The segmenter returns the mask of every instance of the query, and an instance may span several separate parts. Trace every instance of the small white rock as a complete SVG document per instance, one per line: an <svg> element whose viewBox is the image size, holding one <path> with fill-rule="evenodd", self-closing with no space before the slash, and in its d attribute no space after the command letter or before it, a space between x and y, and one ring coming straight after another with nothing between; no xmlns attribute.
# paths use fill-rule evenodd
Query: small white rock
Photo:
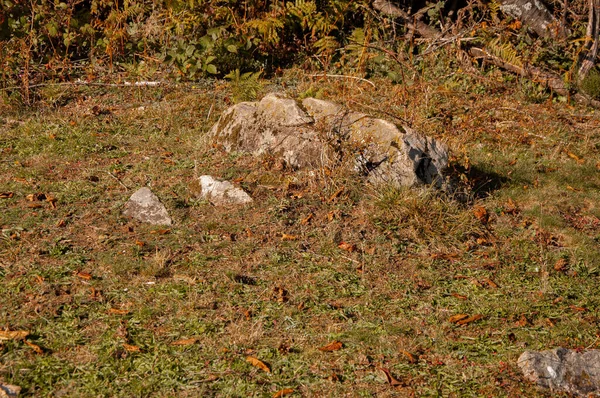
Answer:
<svg viewBox="0 0 600 398"><path fill-rule="evenodd" d="M227 181L219 181L209 175L204 175L199 177L201 189L201 197L202 197L208 200L213 204L219 206L231 204L245 204L253 202L253 200L245 191L240 188L236 188L233 184Z"/></svg>

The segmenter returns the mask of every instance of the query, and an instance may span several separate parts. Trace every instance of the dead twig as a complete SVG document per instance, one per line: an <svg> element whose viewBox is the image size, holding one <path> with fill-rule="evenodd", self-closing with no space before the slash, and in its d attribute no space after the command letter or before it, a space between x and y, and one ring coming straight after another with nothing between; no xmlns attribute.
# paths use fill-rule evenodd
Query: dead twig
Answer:
<svg viewBox="0 0 600 398"><path fill-rule="evenodd" d="M369 84L374 88L376 88L376 85L372 82L370 80L359 77L347 75L327 74L312 74L314 75L310 75L310 77L319 77L338 78L342 78L353 79L361 81Z"/></svg>
<svg viewBox="0 0 600 398"><path fill-rule="evenodd" d="M106 171L107 174L113 178L122 186L128 191L131 189L123 183L120 179L110 172L108 171Z"/></svg>

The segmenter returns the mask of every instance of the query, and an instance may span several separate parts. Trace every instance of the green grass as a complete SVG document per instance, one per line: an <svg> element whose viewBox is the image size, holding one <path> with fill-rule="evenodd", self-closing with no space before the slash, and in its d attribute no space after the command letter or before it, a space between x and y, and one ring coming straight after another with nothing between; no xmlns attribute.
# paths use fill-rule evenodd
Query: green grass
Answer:
<svg viewBox="0 0 600 398"><path fill-rule="evenodd" d="M494 94L497 82L469 75L484 91L475 95L453 74L452 90L423 81L407 88L380 83L380 89L355 89L356 81L318 81L323 97L349 104L359 111L362 104L412 120L415 129L447 141L455 158L455 175L468 195L444 195L425 189L370 187L341 169L331 174L272 170L267 159L254 159L243 154L224 154L201 139L224 108L232 89L223 83L190 92L186 87L101 90L76 87L63 107L0 116L0 192L13 192L12 198L0 199L0 329L30 331L27 341L44 349L41 355L22 341L0 341L0 381L23 387L23 396L269 396L288 387L298 396L551 396L524 381L515 361L525 349L596 348L600 303L596 293L599 273L598 170L595 158L600 142L597 115L582 109L571 110L558 104L517 102L519 86ZM256 200L248 207L218 208L196 198L190 187L196 173L237 180ZM140 224L121 216L122 207L134 190L149 183L176 222L168 229ZM291 95L307 92L316 82L294 70L295 86L287 88ZM461 328L447 321L450 316L462 313L483 315L482 319ZM48 202L30 202L26 196L39 192L56 197L56 209ZM396 389L388 385L380 367L388 368L404 385ZM250 355L270 364L270 374L251 366L245 359ZM344 343L343 349L331 353L318 350L335 339ZM490 221L484 225L474 214L475 205L486 208ZM357 245L352 253L337 247L341 241ZM561 257L569 263L563 272L553 268ZM90 111L96 104L111 111L97 115ZM196 338L191 345L171 345L175 341ZM327 199L343 185L345 189L337 200ZM281 234L296 235L296 240L282 241ZM445 116L431 113L444 104ZM301 221L313 213L308 225Z"/></svg>

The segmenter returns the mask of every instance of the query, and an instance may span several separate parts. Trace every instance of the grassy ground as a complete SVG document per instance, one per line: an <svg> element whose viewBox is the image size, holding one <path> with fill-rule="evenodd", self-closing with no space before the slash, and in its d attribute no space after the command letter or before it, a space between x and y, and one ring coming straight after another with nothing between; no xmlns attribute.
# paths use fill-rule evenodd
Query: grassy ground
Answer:
<svg viewBox="0 0 600 398"><path fill-rule="evenodd" d="M31 111L4 107L0 119L0 227L0 330L29 331L27 338L0 339L0 381L21 386L25 396L273 396L282 390L295 396L545 396L523 379L515 362L524 349L591 348L599 346L600 298L597 293L600 262L599 173L600 119L596 113L551 100L526 82L510 81L496 71L460 73L426 69L421 78L401 86L375 79L376 88L352 79L319 80L295 70L265 84L262 90L281 89L296 97L314 94L393 120L403 119L419 131L445 140L452 150L454 175L470 188L467 202L422 189L404 190L369 186L345 171L318 170L313 174L278 169L270 159L223 153L201 138L243 87L212 81L193 86L151 88L53 87L42 93L42 105ZM196 198L189 186L200 173L236 181L256 199L249 207L218 208ZM122 206L136 189L148 184L168 208L175 222L171 228L143 225L121 216ZM451 315L482 315L463 326L449 321ZM270 373L248 362L249 356L267 364ZM319 349L338 340L342 348L329 351ZM381 368L387 369L396 380L391 386Z"/></svg>

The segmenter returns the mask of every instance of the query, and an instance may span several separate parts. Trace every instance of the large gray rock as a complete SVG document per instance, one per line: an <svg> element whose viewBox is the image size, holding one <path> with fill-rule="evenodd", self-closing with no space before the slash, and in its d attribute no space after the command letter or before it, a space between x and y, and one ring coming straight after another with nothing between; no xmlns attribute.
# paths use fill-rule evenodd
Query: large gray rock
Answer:
<svg viewBox="0 0 600 398"><path fill-rule="evenodd" d="M296 101L277 94L268 94L259 102L248 102L237 104L226 110L208 134L228 151L243 151L258 155L267 153L281 157L288 164L296 168L327 166L340 159L353 159L356 171L366 176L369 181L375 183L389 183L405 186L432 184L441 188L445 183L443 172L448 163L448 152L446 146L434 139L422 136L407 127L402 131L389 121L374 118L362 113L348 111L339 104L312 98L303 99L301 107Z"/></svg>
<svg viewBox="0 0 600 398"><path fill-rule="evenodd" d="M126 217L131 217L139 221L157 225L171 225L172 221L165 207L154 193L147 187L143 187L134 193L126 204L123 213Z"/></svg>
<svg viewBox="0 0 600 398"><path fill-rule="evenodd" d="M208 175L199 176L200 192L200 196L206 199L216 206L222 206L236 204L244 204L251 203L253 200L245 191L240 188L235 187L233 184L227 181L219 181Z"/></svg>
<svg viewBox="0 0 600 398"><path fill-rule="evenodd" d="M1 381L0 384L0 398L17 398L21 390L21 387L13 385L5 384L4 385Z"/></svg>
<svg viewBox="0 0 600 398"><path fill-rule="evenodd" d="M552 390L561 390L579 396L600 396L600 350L590 350L579 352L559 347L555 349L540 352L526 351L519 357L518 364L526 378L542 387L548 388Z"/></svg>

